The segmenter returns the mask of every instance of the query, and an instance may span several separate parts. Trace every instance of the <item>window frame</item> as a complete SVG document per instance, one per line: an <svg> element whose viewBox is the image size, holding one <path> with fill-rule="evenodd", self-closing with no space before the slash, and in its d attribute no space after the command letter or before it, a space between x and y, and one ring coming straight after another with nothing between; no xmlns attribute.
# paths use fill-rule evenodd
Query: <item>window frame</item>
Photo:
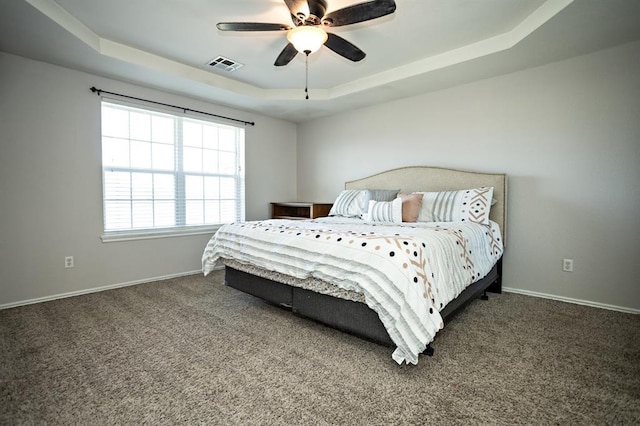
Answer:
<svg viewBox="0 0 640 426"><path fill-rule="evenodd" d="M129 102L102 96L100 106L100 132L101 174L102 230L101 241L106 242L126 241L209 234L215 233L224 223L187 225L186 205L187 201L187 193L185 182L188 175L205 177L210 176L232 178L236 181L235 198L239 204L236 209L237 213L233 221L244 221L246 212L245 187L245 130L243 126L221 119L204 118L193 114L187 114L186 109L182 114L171 110L148 105L142 102ZM105 104L126 108L131 108L151 113L156 113L171 116L178 127L175 132L174 170L164 170L149 168L141 168L117 166L105 166L104 161L103 133L102 124L103 117L102 109ZM106 226L105 171L122 171L130 173L163 173L175 175L174 197L175 221L183 220L182 224L164 227L136 228L113 230L107 230ZM237 169L235 174L227 174L186 171L183 164L184 142L182 138L183 123L190 120L203 122L233 128L237 132L234 153L236 157ZM183 214L177 214L181 210Z"/></svg>

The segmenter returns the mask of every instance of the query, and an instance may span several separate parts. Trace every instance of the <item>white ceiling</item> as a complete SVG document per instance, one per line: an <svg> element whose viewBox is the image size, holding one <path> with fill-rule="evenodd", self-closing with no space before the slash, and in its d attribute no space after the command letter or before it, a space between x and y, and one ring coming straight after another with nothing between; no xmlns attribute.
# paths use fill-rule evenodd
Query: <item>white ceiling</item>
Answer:
<svg viewBox="0 0 640 426"><path fill-rule="evenodd" d="M309 57L309 100L304 99L305 69L304 56L300 54L286 67L274 67L273 62L286 43L286 32L239 33L218 31L214 24L221 21L269 22L291 25L289 11L282 0L3 0L0 6L0 50L51 63L266 115L298 122L372 104L440 89L551 62L640 39L640 0L396 0L397 8L394 14L371 21L329 30L360 47L368 56L354 64L324 47ZM245 65L233 73L216 70L205 64L220 54ZM356 4L361 0L327 0L329 11Z"/></svg>

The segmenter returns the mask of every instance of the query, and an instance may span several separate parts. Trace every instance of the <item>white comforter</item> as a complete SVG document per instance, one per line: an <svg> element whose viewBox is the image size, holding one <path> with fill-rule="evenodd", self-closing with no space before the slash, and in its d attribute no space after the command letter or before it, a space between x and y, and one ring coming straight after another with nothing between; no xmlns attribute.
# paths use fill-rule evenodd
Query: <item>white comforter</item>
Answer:
<svg viewBox="0 0 640 426"><path fill-rule="evenodd" d="M419 355L444 325L439 311L467 286L485 276L503 253L499 226L493 222L487 226L471 223L413 223L391 224L344 218L324 218L304 221L286 220L272 220L231 224L222 226L206 245L202 261L205 276L221 264L221 258L228 258L303 279L312 277L332 283L342 288L362 293L368 306L377 313L397 347L392 356L397 363L417 363Z"/></svg>

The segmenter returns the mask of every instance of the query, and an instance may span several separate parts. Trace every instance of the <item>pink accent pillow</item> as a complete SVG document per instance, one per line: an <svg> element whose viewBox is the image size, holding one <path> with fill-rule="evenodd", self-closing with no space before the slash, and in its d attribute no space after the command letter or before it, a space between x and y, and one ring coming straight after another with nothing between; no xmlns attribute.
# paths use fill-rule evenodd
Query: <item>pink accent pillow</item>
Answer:
<svg viewBox="0 0 640 426"><path fill-rule="evenodd" d="M402 222L416 222L420 212L423 200L423 194L404 194L400 193L397 197L402 199Z"/></svg>

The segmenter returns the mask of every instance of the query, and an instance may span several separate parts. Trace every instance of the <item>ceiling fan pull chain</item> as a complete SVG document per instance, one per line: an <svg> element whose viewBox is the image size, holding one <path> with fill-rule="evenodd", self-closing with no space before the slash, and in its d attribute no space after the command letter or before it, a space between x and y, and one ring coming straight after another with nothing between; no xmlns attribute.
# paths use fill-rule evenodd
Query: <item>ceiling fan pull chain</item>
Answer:
<svg viewBox="0 0 640 426"><path fill-rule="evenodd" d="M306 55L305 60L305 66L306 70L305 75L305 91L306 97L305 99L309 100L308 87L308 63L309 51L305 51Z"/></svg>

